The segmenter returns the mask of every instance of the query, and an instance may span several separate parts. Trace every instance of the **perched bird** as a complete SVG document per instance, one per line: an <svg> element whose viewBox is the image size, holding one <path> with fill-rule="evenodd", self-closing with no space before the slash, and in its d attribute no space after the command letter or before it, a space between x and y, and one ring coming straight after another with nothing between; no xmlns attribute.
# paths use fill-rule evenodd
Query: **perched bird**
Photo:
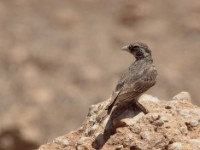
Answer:
<svg viewBox="0 0 200 150"><path fill-rule="evenodd" d="M146 44L139 42L136 43L134 43L127 46L122 47L122 50L128 51L130 53L134 56L136 60L132 63L128 69L121 77L116 86L115 90L112 95L111 102L107 107L106 109L108 114L116 107L120 105L131 104L136 104L145 114L149 112L138 102L138 98L145 92L150 88L155 85L157 76L157 71L153 64L153 60L152 58L151 51Z"/></svg>

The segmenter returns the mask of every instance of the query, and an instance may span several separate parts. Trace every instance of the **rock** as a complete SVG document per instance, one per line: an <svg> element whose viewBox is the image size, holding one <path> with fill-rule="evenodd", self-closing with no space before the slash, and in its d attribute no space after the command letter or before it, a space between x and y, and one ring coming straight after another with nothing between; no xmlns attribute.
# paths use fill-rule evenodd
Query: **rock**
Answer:
<svg viewBox="0 0 200 150"><path fill-rule="evenodd" d="M188 118L186 119L191 118L190 111L191 110L185 109L181 109L177 111L179 112L178 113L185 118Z"/></svg>
<svg viewBox="0 0 200 150"><path fill-rule="evenodd" d="M172 100L184 100L191 101L191 95L187 92L181 92L179 93L172 98Z"/></svg>
<svg viewBox="0 0 200 150"><path fill-rule="evenodd" d="M145 114L141 113L139 114L133 118L127 118L120 120L125 123L125 124L131 126L129 125L134 125L138 120L144 116L144 115Z"/></svg>
<svg viewBox="0 0 200 150"><path fill-rule="evenodd" d="M88 137L84 137L80 138L77 142L78 145L81 145L87 142L90 138Z"/></svg>
<svg viewBox="0 0 200 150"><path fill-rule="evenodd" d="M182 143L178 142L176 142L174 143L170 145L169 144L168 150L181 150L183 146L182 147Z"/></svg>
<svg viewBox="0 0 200 150"><path fill-rule="evenodd" d="M117 145L116 148L116 150L120 150L123 149L123 145Z"/></svg>
<svg viewBox="0 0 200 150"><path fill-rule="evenodd" d="M193 127L195 127L199 124L198 120L192 120L188 123Z"/></svg>
<svg viewBox="0 0 200 150"><path fill-rule="evenodd" d="M200 145L200 133L199 116L200 108L194 105L189 101L182 97L182 98L179 97L171 101L161 101L158 99L151 96L145 95L141 100L144 106L148 108L149 112L146 115L138 110L128 106L126 107L118 108L109 115L101 120L97 120L98 116L107 105L109 101L105 101L101 103L91 106L88 115L85 120L81 127L77 130L69 133L56 139L52 142L41 146L38 150L46 150L53 149L62 150L64 146L66 149L89 150L101 149L103 150L118 149L116 150L125 149L139 149L143 150L150 149L160 149L179 150L184 148L188 150L199 149ZM184 95L184 93L180 95Z"/></svg>
<svg viewBox="0 0 200 150"><path fill-rule="evenodd" d="M188 141L193 145L196 145L200 150L200 139L192 139Z"/></svg>
<svg viewBox="0 0 200 150"><path fill-rule="evenodd" d="M60 145L65 146L63 147L69 146L70 143L68 139L64 139L61 137L57 137L59 138L56 138L53 142Z"/></svg>
<svg viewBox="0 0 200 150"><path fill-rule="evenodd" d="M145 132L141 132L140 134L141 138L146 140L150 140L152 137L150 133L151 132L146 131Z"/></svg>
<svg viewBox="0 0 200 150"><path fill-rule="evenodd" d="M140 102L145 102L158 103L161 101L156 97L150 96L152 95L143 94L139 99Z"/></svg>

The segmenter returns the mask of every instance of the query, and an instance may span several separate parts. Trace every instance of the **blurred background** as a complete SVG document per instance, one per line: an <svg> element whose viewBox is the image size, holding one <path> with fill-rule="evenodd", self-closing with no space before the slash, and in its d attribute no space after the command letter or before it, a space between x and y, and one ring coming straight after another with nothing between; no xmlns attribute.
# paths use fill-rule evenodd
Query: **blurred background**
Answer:
<svg viewBox="0 0 200 150"><path fill-rule="evenodd" d="M64 134L79 127L87 113L90 105L107 99L112 92L120 75L135 60L130 54L120 51L120 47L135 41L141 41L147 43L152 50L153 54L154 62L158 70L159 76L157 85L147 92L163 100L168 100L178 93L184 90L190 92L194 103L200 106L200 79L199 75L200 71L200 1L192 0L173 1L167 0L146 0L142 1L136 0L72 0L0 0L0 150L27 150L37 148L40 144L45 143L60 135Z"/></svg>

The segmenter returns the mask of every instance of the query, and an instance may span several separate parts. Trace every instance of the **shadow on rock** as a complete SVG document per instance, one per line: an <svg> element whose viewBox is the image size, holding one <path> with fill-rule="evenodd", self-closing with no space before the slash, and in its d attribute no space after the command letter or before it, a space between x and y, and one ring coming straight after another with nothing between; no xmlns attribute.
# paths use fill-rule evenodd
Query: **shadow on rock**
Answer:
<svg viewBox="0 0 200 150"><path fill-rule="evenodd" d="M128 125L124 122L122 120L126 118L132 118L138 115L141 111L139 107L135 104L128 104L126 105L120 106L115 108L111 113L105 127L104 132L98 135L92 144L93 148L97 149L97 150L102 148L107 141L110 137L111 136L116 133L116 129L120 127L124 127Z"/></svg>

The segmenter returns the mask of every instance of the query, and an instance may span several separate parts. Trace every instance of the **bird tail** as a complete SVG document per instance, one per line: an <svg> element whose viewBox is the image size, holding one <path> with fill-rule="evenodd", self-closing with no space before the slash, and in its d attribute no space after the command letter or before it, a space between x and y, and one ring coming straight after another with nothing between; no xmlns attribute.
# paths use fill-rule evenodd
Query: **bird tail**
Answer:
<svg viewBox="0 0 200 150"><path fill-rule="evenodd" d="M119 91L115 92L113 92L111 97L111 101L109 105L104 109L107 110L107 114L109 115L110 114L112 109L115 104L117 98L119 94Z"/></svg>
<svg viewBox="0 0 200 150"><path fill-rule="evenodd" d="M106 116L108 116L112 111L112 109L115 104L116 99L119 93L120 92L113 92L112 94L110 103L108 104L104 110L102 110L102 111L98 116L96 120L99 122L103 122L101 121L104 120Z"/></svg>

